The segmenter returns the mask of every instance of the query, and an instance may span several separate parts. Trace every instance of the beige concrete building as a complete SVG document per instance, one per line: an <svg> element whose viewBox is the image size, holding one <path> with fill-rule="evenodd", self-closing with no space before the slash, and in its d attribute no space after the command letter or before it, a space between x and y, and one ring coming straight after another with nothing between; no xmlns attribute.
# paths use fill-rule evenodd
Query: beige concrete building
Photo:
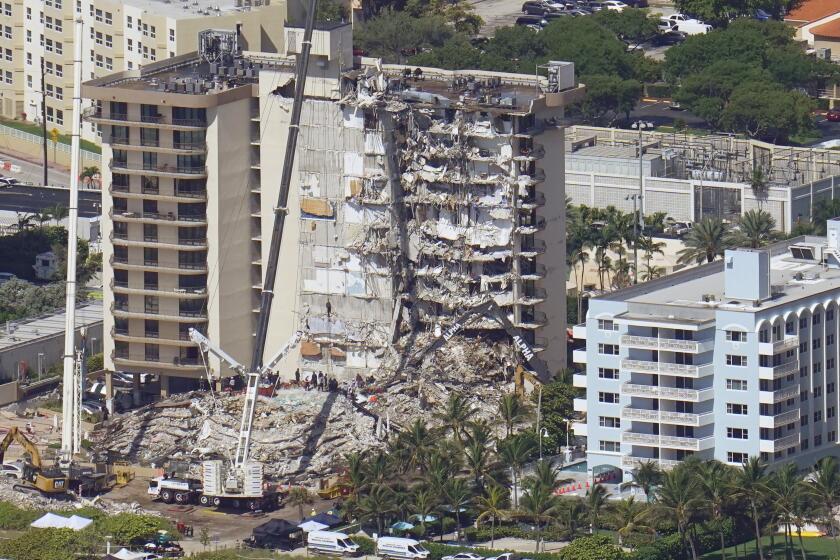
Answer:
<svg viewBox="0 0 840 560"><path fill-rule="evenodd" d="M551 63L550 78L474 71L456 72L382 64L377 60L353 57L351 27L346 24L324 24L315 31L268 340L265 358L273 354L297 328L305 332L304 342L278 366L283 375L321 371L342 380L378 371L391 345L409 333L439 333L458 312L493 297L539 352L551 371L566 366L565 297L564 194L563 128L554 119L582 93L570 63ZM200 327L214 342L243 363L249 362L292 104L292 79L303 30L287 27L284 53L239 52L213 63L193 53L85 83L82 94L102 105L89 120L103 127L104 184L110 185L103 199L104 222L105 342L106 369L160 373L164 391L191 387L204 372L203 359L186 337L188 327ZM470 325L471 334L495 343L504 339L500 324L488 319ZM229 373L211 356L207 364L214 373Z"/></svg>
<svg viewBox="0 0 840 560"><path fill-rule="evenodd" d="M147 64L197 50L198 32L205 29L240 30L240 43L253 50L276 51L282 38L286 2L263 0L1 0L0 7L0 56L2 60L0 78L0 113L3 117L40 122L42 91L47 95L46 116L49 127L65 133L71 129L72 89L72 68L74 19L80 16L84 22L83 77L87 80L125 70L137 69ZM98 130L92 122L83 126L83 137L98 141ZM44 65L44 84L41 78L42 60Z"/></svg>

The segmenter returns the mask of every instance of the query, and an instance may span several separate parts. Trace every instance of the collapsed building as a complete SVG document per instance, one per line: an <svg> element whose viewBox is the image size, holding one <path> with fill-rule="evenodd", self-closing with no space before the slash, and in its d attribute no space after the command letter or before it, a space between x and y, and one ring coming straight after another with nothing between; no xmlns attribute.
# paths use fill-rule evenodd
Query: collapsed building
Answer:
<svg viewBox="0 0 840 560"><path fill-rule="evenodd" d="M241 52L235 33L211 32L200 51L84 83L83 95L97 104L87 117L103 131L103 185L103 239L106 370L158 374L161 395L197 388L207 369L214 378L233 374L213 356L202 356L186 334L194 327L243 363L251 353L274 212L288 212L266 349L269 356L298 329L305 333L301 345L277 366L284 379L320 372L339 380L399 373L404 355L445 328L459 312L492 297L553 372L566 364L565 293L565 220L563 107L581 98L572 63L552 62L534 75L408 67L352 55L352 31L349 24L320 24L315 31L299 129L300 135L287 208L275 209L293 97L295 56L301 49L303 29L287 27L284 54ZM469 324L470 334L489 345L507 342L499 322L487 317ZM468 346L482 352L482 344Z"/></svg>

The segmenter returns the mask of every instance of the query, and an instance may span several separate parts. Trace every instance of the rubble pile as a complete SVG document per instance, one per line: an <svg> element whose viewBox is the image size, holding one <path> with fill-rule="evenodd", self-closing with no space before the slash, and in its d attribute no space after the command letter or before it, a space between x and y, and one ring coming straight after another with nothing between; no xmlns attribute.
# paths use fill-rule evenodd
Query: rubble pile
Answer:
<svg viewBox="0 0 840 560"><path fill-rule="evenodd" d="M375 421L371 417L359 414L345 394L292 389L280 391L274 398L259 397L251 442L251 458L263 463L266 473L276 479L300 481L319 477L335 469L335 459L353 451L363 450L382 444L374 436ZM197 462L203 459L216 458L229 459L235 450L240 427L243 399L241 395L210 394L194 392L167 400L124 415L116 415L92 436L97 451L110 451L134 461L162 466L167 459Z"/></svg>
<svg viewBox="0 0 840 560"><path fill-rule="evenodd" d="M12 489L18 481L10 478L0 478L0 502L8 502L25 509L44 510L69 509L87 507L96 507L110 514L124 513L125 512L149 515L159 515L159 513L142 509L138 503L134 502L127 503L104 500L98 497L92 499L82 498L69 501L63 496L59 498L51 498L36 492L24 492Z"/></svg>

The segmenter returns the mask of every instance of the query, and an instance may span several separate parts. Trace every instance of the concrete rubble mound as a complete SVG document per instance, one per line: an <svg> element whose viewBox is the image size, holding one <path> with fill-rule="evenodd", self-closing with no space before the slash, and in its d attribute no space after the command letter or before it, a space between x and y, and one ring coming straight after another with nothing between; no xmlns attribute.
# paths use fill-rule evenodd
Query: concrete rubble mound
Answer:
<svg viewBox="0 0 840 560"><path fill-rule="evenodd" d="M334 472L340 467L347 453L383 448L388 436L407 426L416 418L422 418L433 426L436 422L434 414L444 405L450 392L462 392L470 398L478 418L490 419L495 413L497 399L502 393L511 391L515 352L509 344L458 336L442 349L426 355L416 368L406 367L406 352L397 349L384 359L378 371L368 379L344 384L335 392L323 392L299 388L279 389L274 398L259 396L252 440L251 458L263 463L266 473L279 482L306 482ZM229 459L235 450L243 405L243 395L194 392L176 396L125 414L115 415L90 437L97 452L109 451L131 461L162 466L168 460L191 463L192 474L198 475L199 461L211 458ZM431 333L422 333L414 340L413 351L426 346L432 339Z"/></svg>
<svg viewBox="0 0 840 560"><path fill-rule="evenodd" d="M159 515L159 513L142 509L138 503L134 502L129 503L115 502L98 498L81 498L68 500L66 497L52 498L38 493L17 491L12 488L18 481L14 479L0 478L0 502L8 502L25 509L48 510L54 511L58 509L65 510L86 507L96 507L109 514L125 513L123 512L151 515Z"/></svg>

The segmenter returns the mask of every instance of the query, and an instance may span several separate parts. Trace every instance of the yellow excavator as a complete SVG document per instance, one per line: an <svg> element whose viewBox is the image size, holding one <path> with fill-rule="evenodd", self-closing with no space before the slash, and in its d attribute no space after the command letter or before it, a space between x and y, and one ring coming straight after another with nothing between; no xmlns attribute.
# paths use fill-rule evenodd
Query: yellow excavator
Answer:
<svg viewBox="0 0 840 560"><path fill-rule="evenodd" d="M24 473L20 483L14 486L15 490L27 492L37 491L48 496L55 497L67 494L68 484L68 479L66 475L57 469L44 469L38 449L17 427L11 427L0 443L0 464L2 464L6 451L13 442L20 444L29 456L29 461L25 463Z"/></svg>

